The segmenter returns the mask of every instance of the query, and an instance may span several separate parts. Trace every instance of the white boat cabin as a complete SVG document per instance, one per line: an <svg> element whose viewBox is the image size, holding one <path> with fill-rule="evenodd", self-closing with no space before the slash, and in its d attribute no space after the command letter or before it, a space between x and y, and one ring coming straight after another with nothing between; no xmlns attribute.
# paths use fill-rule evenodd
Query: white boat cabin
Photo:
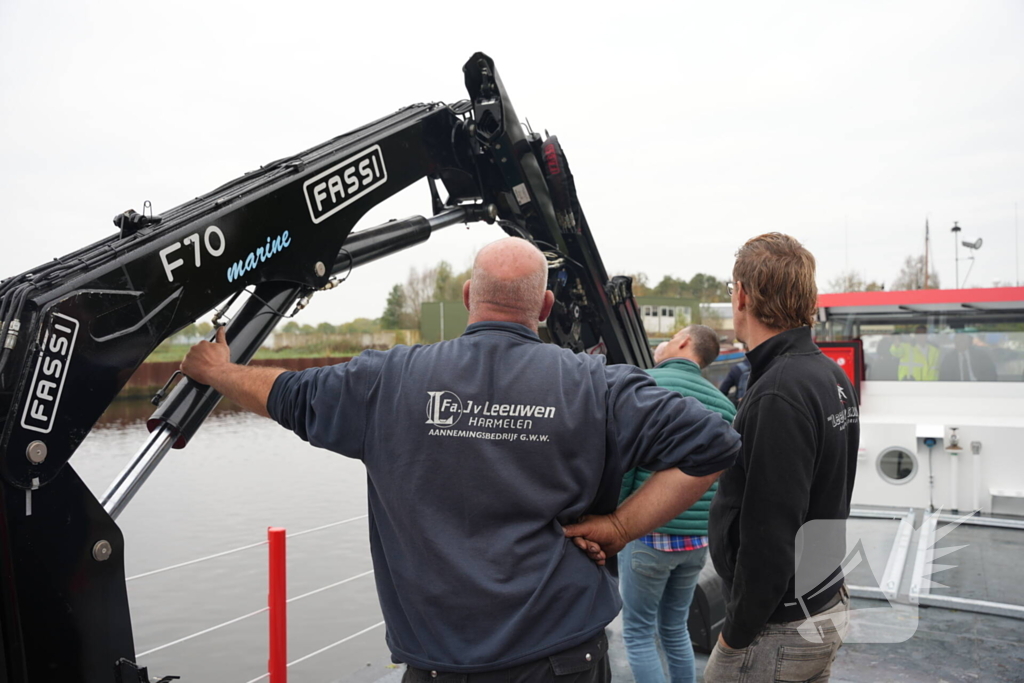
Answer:
<svg viewBox="0 0 1024 683"><path fill-rule="evenodd" d="M819 296L818 342L860 340L864 354L860 396L861 447L853 504L858 505L925 507L1024 516L1024 287L1007 288L848 293Z"/></svg>

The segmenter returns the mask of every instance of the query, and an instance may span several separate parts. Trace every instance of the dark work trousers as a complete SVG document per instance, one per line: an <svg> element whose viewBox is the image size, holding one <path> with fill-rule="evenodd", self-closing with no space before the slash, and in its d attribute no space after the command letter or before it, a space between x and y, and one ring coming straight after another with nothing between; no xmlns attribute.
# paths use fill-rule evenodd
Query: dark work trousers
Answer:
<svg viewBox="0 0 1024 683"><path fill-rule="evenodd" d="M526 683L543 682L566 683L611 683L611 673L607 655L608 643L606 635L602 633L584 643L536 661L500 670L471 673L455 673L420 669L409 666L402 679L403 683Z"/></svg>

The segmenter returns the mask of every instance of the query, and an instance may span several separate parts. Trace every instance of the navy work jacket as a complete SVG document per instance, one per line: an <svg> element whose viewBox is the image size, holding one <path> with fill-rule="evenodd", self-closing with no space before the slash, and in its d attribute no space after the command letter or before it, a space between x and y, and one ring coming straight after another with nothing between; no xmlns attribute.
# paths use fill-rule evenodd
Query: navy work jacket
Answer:
<svg viewBox="0 0 1024 683"><path fill-rule="evenodd" d="M731 466L739 447L738 436L722 417L674 391L659 388L645 372L632 366L606 366L603 357L577 354L542 341L526 327L510 322L473 323L460 338L427 346L400 346L386 352L366 351L349 363L282 374L275 383L266 407L273 418L312 444L363 461L367 470L370 538L377 588L393 659L422 668L453 672L489 671L536 660L580 643L600 632L622 607L615 579L564 537L562 528L607 499L604 512L614 508L623 472L637 466L656 471L675 466L697 477Z"/></svg>

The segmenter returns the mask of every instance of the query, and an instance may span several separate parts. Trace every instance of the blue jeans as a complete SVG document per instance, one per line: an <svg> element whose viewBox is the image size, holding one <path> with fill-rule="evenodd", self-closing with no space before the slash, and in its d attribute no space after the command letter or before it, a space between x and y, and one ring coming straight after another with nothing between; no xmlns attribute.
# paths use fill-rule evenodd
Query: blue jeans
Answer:
<svg viewBox="0 0 1024 683"><path fill-rule="evenodd" d="M656 642L656 635L660 635L673 683L693 683L696 679L694 655L687 625L690 605L699 576L707 555L707 548L688 551L666 552L654 549L637 540L628 544L620 556L620 589L623 600L623 636L631 669L637 683L664 683L665 677Z"/></svg>

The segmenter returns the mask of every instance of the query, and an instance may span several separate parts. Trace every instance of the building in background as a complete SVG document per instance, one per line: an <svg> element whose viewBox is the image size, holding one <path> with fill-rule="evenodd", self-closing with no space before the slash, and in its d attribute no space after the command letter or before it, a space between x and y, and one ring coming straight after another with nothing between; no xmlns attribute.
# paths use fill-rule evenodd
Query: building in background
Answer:
<svg viewBox="0 0 1024 683"><path fill-rule="evenodd" d="M670 297L648 296L638 296L637 303L641 312L642 320L647 336L653 338L663 338L670 337L678 330L694 322L700 322L700 314L696 300Z"/></svg>
<svg viewBox="0 0 1024 683"><path fill-rule="evenodd" d="M459 337L464 331L468 324L468 312L463 303L460 299L456 301L425 302L421 304L420 331L421 342L427 344Z"/></svg>
<svg viewBox="0 0 1024 683"><path fill-rule="evenodd" d="M732 307L731 301L722 303L700 303L701 320L702 324L709 326L717 331L720 337L726 337L729 342L733 341L735 333L734 329Z"/></svg>
<svg viewBox="0 0 1024 683"><path fill-rule="evenodd" d="M699 304L695 299L649 296L642 296L636 298L646 333L651 340L669 338L678 330L694 322L701 322L701 308L707 304ZM446 301L442 302L426 302L421 305L421 313L420 336L423 343L430 343L455 338L462 334L468 324L468 314L462 301ZM729 322L731 331L731 308L729 308ZM723 304L728 308L731 304Z"/></svg>

